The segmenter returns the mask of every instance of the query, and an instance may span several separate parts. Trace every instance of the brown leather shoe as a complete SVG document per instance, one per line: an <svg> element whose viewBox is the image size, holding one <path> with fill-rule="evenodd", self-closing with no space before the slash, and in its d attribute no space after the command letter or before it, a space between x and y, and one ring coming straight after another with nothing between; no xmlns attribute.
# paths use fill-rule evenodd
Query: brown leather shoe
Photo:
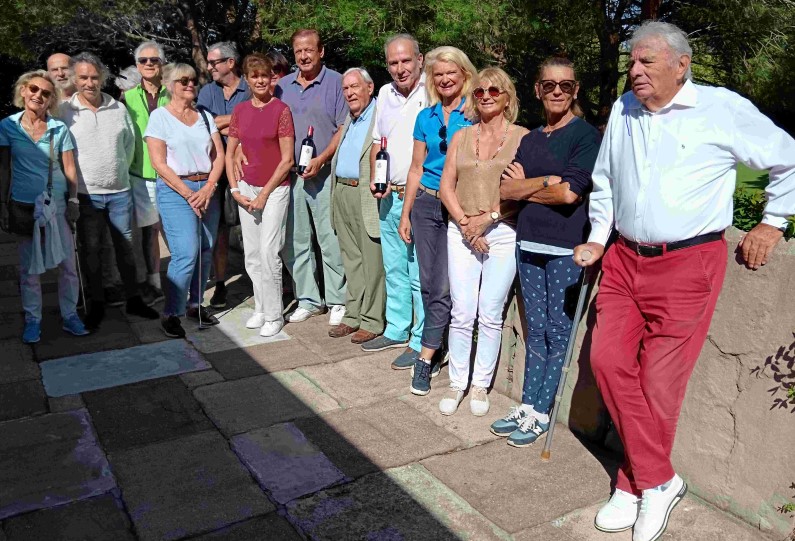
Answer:
<svg viewBox="0 0 795 541"><path fill-rule="evenodd" d="M346 336L351 334L357 332L357 329L349 326L345 324L341 323L333 327L329 330L328 335L333 338L338 338Z"/></svg>
<svg viewBox="0 0 795 541"><path fill-rule="evenodd" d="M378 335L369 331L362 329L360 329L354 333L351 338L351 342L355 344L361 344L377 337Z"/></svg>

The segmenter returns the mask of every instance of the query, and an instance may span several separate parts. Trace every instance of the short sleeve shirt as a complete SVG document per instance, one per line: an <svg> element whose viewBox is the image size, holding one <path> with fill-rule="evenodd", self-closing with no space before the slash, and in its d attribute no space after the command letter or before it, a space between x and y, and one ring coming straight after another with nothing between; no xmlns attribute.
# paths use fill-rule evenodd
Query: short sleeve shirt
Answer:
<svg viewBox="0 0 795 541"><path fill-rule="evenodd" d="M279 139L286 137L294 137L293 119L289 108L280 100L275 98L261 109L254 106L250 100L243 102L234 108L229 127L229 136L240 140L246 150L248 163L243 165L243 180L250 185L260 187L265 186L271 178L281 158L281 150ZM286 176L280 185L289 185L289 176Z"/></svg>
<svg viewBox="0 0 795 541"><path fill-rule="evenodd" d="M422 185L429 189L438 190L446 157L446 151L442 151L441 146L444 123L444 114L441 103L422 110L416 119L413 136L416 141L425 142L427 149L427 154L423 166L423 174L420 181ZM463 109L465 101L465 97L456 109L450 113L446 131L446 142L448 146L454 134L462 128L473 124L464 115Z"/></svg>
<svg viewBox="0 0 795 541"><path fill-rule="evenodd" d="M197 101L198 108L203 109L214 117L218 116L231 115L235 107L239 104L250 99L251 95L250 89L245 79L241 77L237 87L228 100L224 97L223 87L216 82L212 82L206 85L200 90ZM223 136L224 142L226 142L226 136Z"/></svg>
<svg viewBox="0 0 795 541"><path fill-rule="evenodd" d="M47 132L35 143L21 125L22 111L0 121L0 147L10 147L12 168L11 189L11 197L16 201L26 203L34 203L36 198L46 190L48 173L50 149L50 139L53 141L54 161L52 169L52 194L65 194L67 190L67 181L61 169L59 157L63 152L74 150L74 145L66 125L61 121L47 116Z"/></svg>
<svg viewBox="0 0 795 541"><path fill-rule="evenodd" d="M167 148L166 163L178 176L187 176L199 173L209 173L212 168L212 161L210 155L213 146L211 134L218 132L215 124L207 114L207 125L200 111L196 122L190 127L174 117L165 107L161 107L152 112L144 135L145 139L150 137L164 141ZM210 129L208 134L208 124Z"/></svg>

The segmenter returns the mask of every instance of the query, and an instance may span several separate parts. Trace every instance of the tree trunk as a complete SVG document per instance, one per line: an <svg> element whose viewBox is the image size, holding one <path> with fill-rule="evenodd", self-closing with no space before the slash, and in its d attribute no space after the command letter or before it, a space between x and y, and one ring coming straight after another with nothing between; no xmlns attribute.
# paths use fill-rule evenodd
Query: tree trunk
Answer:
<svg viewBox="0 0 795 541"><path fill-rule="evenodd" d="M650 20L655 20L658 18L661 4L663 0L643 0L641 8L641 21Z"/></svg>
<svg viewBox="0 0 795 541"><path fill-rule="evenodd" d="M201 84L208 83L207 70L207 64L205 48L199 29L196 23L197 19L195 12L195 3L178 0L173 0L181 15L185 23L185 27L190 38L191 46L191 56L197 71L197 75Z"/></svg>
<svg viewBox="0 0 795 541"><path fill-rule="evenodd" d="M613 104L617 98L617 89L619 78L619 62L621 38L621 26L625 6L623 1L607 0L600 0L598 8L600 13L595 19L597 25L596 30L600 46L599 71L599 99L596 118L596 124L600 129L606 124ZM611 7L615 7L615 13L611 16L609 12Z"/></svg>

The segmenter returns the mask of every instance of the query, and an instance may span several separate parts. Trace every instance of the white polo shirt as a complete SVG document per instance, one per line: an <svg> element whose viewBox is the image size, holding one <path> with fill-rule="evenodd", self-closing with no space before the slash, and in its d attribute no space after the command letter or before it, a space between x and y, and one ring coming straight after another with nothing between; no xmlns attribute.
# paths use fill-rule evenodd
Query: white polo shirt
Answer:
<svg viewBox="0 0 795 541"><path fill-rule="evenodd" d="M387 138L387 144L390 157L390 182L394 185L405 185L412 158L414 141L413 134L415 121L419 112L428 105L428 97L425 88L425 74L423 73L418 84L406 98L397 89L394 83L385 84L379 91L375 122L372 134L374 144L379 144L382 136Z"/></svg>

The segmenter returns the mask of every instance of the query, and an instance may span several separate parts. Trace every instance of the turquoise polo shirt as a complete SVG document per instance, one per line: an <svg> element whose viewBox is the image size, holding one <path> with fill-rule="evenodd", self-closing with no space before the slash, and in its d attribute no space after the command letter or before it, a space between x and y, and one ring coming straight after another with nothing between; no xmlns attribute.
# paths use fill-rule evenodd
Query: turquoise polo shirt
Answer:
<svg viewBox="0 0 795 541"><path fill-rule="evenodd" d="M438 190L447 153L440 150L441 137L439 132L444 125L444 116L441 101L435 105L424 109L419 113L415 123L413 136L416 141L425 142L427 149L427 154L423 166L423 174L420 181L422 185L429 189ZM448 121L446 139L448 147L455 133L460 129L473 124L464 117L463 109L466 97L462 99L458 107L450 113Z"/></svg>
<svg viewBox="0 0 795 541"><path fill-rule="evenodd" d="M46 190L49 164L50 140L53 140L54 161L52 171L52 194L65 194L67 190L67 182L60 165L60 155L64 152L74 150L73 142L67 127L63 122L47 115L47 132L35 143L21 125L22 111L0 121L0 147L10 147L12 170L11 198L18 202L33 203L40 194Z"/></svg>
<svg viewBox="0 0 795 541"><path fill-rule="evenodd" d="M376 100L372 99L370 103L358 118L354 119L352 118L344 137L339 147L337 162L335 173L338 178L359 179L360 160L365 140L369 135L369 130L371 119L376 107Z"/></svg>

